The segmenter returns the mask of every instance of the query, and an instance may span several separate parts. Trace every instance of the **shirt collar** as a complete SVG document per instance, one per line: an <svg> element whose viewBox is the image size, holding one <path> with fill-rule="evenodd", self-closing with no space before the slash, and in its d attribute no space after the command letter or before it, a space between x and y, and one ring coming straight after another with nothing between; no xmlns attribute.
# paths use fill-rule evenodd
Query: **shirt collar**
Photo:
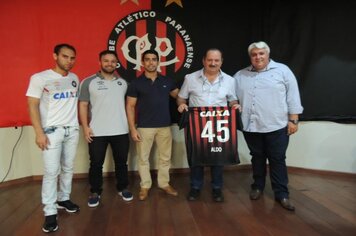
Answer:
<svg viewBox="0 0 356 236"><path fill-rule="evenodd" d="M98 76L99 78L104 80L105 79L99 70L96 74L97 78ZM116 80L120 78L115 72L113 75L114 76L113 80Z"/></svg>
<svg viewBox="0 0 356 236"><path fill-rule="evenodd" d="M270 69L278 68L277 67L277 63L271 59L270 60L265 69L260 72L271 70ZM252 65L250 65L248 69L249 71L256 72L256 71Z"/></svg>
<svg viewBox="0 0 356 236"><path fill-rule="evenodd" d="M204 68L200 70L199 75L199 80L200 78L203 82L207 80L206 76L204 74ZM217 75L218 80L216 82L224 80L223 79L223 74L221 68L219 71L218 77Z"/></svg>
<svg viewBox="0 0 356 236"><path fill-rule="evenodd" d="M142 73L141 76L138 77L141 78L139 77L149 80L152 80L148 78L145 76L145 73ZM157 80L163 78L161 74L159 73L157 73L156 81Z"/></svg>

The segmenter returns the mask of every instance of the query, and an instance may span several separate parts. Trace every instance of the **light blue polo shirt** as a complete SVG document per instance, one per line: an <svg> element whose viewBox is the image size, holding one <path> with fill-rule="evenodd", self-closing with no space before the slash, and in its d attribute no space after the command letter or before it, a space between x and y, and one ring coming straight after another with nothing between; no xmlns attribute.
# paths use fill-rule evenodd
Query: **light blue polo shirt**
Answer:
<svg viewBox="0 0 356 236"><path fill-rule="evenodd" d="M185 99L189 99L189 106L192 107L217 106L227 106L229 102L238 100L235 93L235 81L232 77L221 71L215 80L211 84L205 76L202 69L193 73L186 75L182 86L178 95L181 98Z"/></svg>

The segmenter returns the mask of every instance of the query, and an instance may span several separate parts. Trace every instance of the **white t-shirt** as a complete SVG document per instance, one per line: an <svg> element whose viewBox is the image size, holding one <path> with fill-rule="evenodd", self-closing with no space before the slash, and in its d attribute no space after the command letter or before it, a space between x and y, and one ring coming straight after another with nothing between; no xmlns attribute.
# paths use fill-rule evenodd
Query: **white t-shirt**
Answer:
<svg viewBox="0 0 356 236"><path fill-rule="evenodd" d="M57 126L78 126L78 118L77 107L79 88L79 78L73 73L69 72L67 76L63 76L50 69L35 74L31 77L29 87L25 96L39 98L40 100L40 104L39 108L40 112L42 127Z"/></svg>

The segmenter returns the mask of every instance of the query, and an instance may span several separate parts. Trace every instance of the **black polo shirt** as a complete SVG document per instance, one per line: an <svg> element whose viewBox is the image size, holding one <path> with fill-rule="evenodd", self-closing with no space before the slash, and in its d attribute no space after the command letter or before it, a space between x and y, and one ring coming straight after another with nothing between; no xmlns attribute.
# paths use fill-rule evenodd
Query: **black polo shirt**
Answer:
<svg viewBox="0 0 356 236"><path fill-rule="evenodd" d="M165 127L171 125L170 111L169 106L169 102L170 92L178 87L173 79L160 75L156 78L154 82L143 74L136 79L133 79L130 84L127 91L127 96L133 97L137 98L137 126L142 128L146 128Z"/></svg>

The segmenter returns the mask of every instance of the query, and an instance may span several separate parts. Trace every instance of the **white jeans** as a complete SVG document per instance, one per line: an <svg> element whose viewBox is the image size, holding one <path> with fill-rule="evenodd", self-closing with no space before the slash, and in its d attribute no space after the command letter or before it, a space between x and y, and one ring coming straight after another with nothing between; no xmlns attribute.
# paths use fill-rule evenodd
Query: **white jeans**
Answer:
<svg viewBox="0 0 356 236"><path fill-rule="evenodd" d="M56 127L45 127L44 130L50 142L48 149L43 151L42 155L44 163L44 173L42 185L42 202L44 205L44 209L45 216L57 214L56 201L63 201L68 200L71 192L74 160L76 154L77 146L79 139L79 127L64 127L60 126ZM58 178L59 174L59 189L57 193Z"/></svg>

